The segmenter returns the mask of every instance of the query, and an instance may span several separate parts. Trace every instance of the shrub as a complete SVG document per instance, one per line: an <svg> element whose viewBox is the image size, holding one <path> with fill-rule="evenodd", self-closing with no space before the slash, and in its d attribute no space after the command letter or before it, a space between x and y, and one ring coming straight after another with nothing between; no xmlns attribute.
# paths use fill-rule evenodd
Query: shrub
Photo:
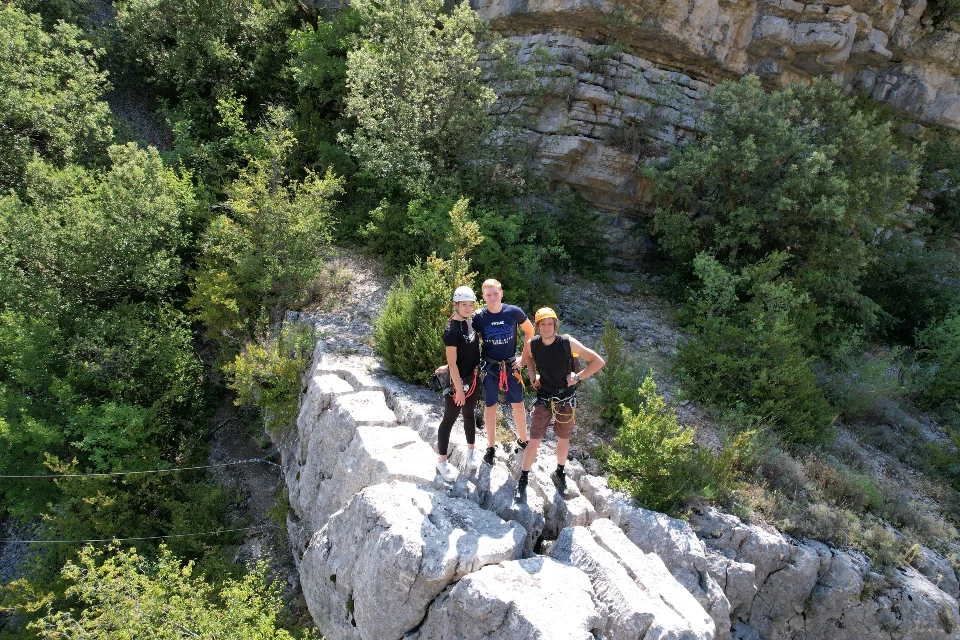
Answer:
<svg viewBox="0 0 960 640"><path fill-rule="evenodd" d="M859 534L860 530L860 520L848 509L832 507L822 502L811 502L801 511L794 514L785 523L785 529L796 537L809 537L814 539L827 541L841 548L850 546Z"/></svg>
<svg viewBox="0 0 960 640"><path fill-rule="evenodd" d="M323 178L308 171L304 181L288 180L285 169L293 138L284 125L285 114L273 110L270 122L256 133L261 149L248 156L249 164L228 188L227 212L213 219L201 238L197 268L192 272L191 293L187 306L206 327L208 335L235 350L253 335L256 326L268 318L277 319L283 309L305 302L307 287L320 273L323 263L322 248L330 241L336 197L342 193L342 180L328 172Z"/></svg>
<svg viewBox="0 0 960 640"><path fill-rule="evenodd" d="M702 121L704 133L694 144L683 145L665 165L648 167L662 200L654 215L654 230L681 273L690 275L694 257L708 249L722 265L736 269L760 262L775 252L789 252L794 258L786 274L811 297L809 323L819 334L805 346L813 352L831 354L851 335L851 327L869 327L876 322L877 305L860 293L856 283L869 259L865 241L877 227L886 226L894 213L902 209L916 189L916 168L891 137L890 124L862 111L829 80L823 79L767 93L754 75L718 86Z"/></svg>
<svg viewBox="0 0 960 640"><path fill-rule="evenodd" d="M693 443L693 430L679 425L675 411L668 407L663 397L657 394L652 375L648 375L639 390L641 405L637 411L623 407L623 421L605 461L612 487L626 490L649 510L668 511L679 506L690 496L701 491L710 481L705 475L709 469L704 467L705 455L697 450Z"/></svg>
<svg viewBox="0 0 960 640"><path fill-rule="evenodd" d="M267 429L273 433L287 426L296 419L299 397L302 386L301 378L308 365L314 342L314 335L310 328L302 325L284 326L276 336L262 336L255 342L246 344L234 361L225 367L225 371L231 379L228 386L237 392L235 405L254 404L260 409Z"/></svg>
<svg viewBox="0 0 960 640"><path fill-rule="evenodd" d="M482 21L465 1L448 13L441 11L443 0L388 0L381 2L363 0L351 3L363 20L359 46L348 53L346 114L356 120L356 129L342 138L366 172L410 194L424 193L428 184L446 179L485 139L491 129L487 111L497 97L483 81L479 60L478 34L485 28Z"/></svg>
<svg viewBox="0 0 960 640"><path fill-rule="evenodd" d="M489 202L471 206L472 217L477 223L482 240L471 253L471 265L477 272L501 281L510 303L521 306L541 305L549 300L550 275L575 267L582 272L600 272L601 252L589 239L600 237L598 218L583 207L581 199L561 189L547 202L534 202L527 207L512 203ZM429 197L395 201L383 200L370 214L360 234L371 251L383 257L388 266L397 270L405 269L419 257L433 253L444 255L451 249L447 236L452 232L448 212L457 199L440 193Z"/></svg>
<svg viewBox="0 0 960 640"><path fill-rule="evenodd" d="M680 341L677 369L681 380L694 396L722 409L745 407L755 419L776 426L784 439L791 442L811 442L825 439L829 435L833 412L817 385L801 340L790 321L790 313L806 301L806 296L796 291L791 281L781 276L782 264L789 258L784 254L773 254L761 262L735 273L707 254L700 254L695 261L696 274L704 285L691 296L683 312L695 336Z"/></svg>
<svg viewBox="0 0 960 640"><path fill-rule="evenodd" d="M209 0L125 0L117 4L116 27L118 37L112 53L135 70L183 113L203 124L201 130L209 123L212 103L222 92L232 92L247 97L253 105L269 104L279 96L290 91L289 76L280 72L288 55L286 40L289 27L294 23L292 5L251 0L228 0L217 2Z"/></svg>
<svg viewBox="0 0 960 640"><path fill-rule="evenodd" d="M156 150L143 151L132 144L109 148L110 170L96 173L71 164L62 170L39 160L30 164L26 173L26 187L23 199L14 196L0 197L0 245L13 278L0 283L0 291L13 298L15 290L34 297L54 289L67 301L105 306L126 299L158 298L169 293L184 278L180 255L189 239L185 231L194 207L192 185L165 166Z"/></svg>
<svg viewBox="0 0 960 640"><path fill-rule="evenodd" d="M906 545L899 539L895 533L880 523L875 523L868 529L859 534L856 540L857 545L864 550L877 567L898 567L903 563L906 550Z"/></svg>
<svg viewBox="0 0 960 640"><path fill-rule="evenodd" d="M940 320L951 308L960 305L960 259L948 243L916 233L908 233L893 229L890 234L876 241L876 259L867 270L862 280L862 291L878 303L884 314L880 333L904 344L912 344L915 332ZM924 228L930 220L924 220L919 222Z"/></svg>
<svg viewBox="0 0 960 640"><path fill-rule="evenodd" d="M900 363L901 349L895 348L882 355L875 355L868 353L847 356L841 359L838 368L828 376L827 389L831 402L848 419L854 419L877 415L883 400L895 400L905 391L897 372L903 369Z"/></svg>
<svg viewBox="0 0 960 640"><path fill-rule="evenodd" d="M400 278L391 290L384 309L375 324L376 350L383 356L389 370L402 379L419 384L425 384L437 366L445 362L442 331L450 315L452 293L457 286L471 285L475 274L471 273L468 257L472 249L482 241L477 223L470 220L467 213L467 200L461 199L450 211L451 233L448 239L453 248L449 259L441 259L432 254L424 263L418 262L409 268L405 278Z"/></svg>
<svg viewBox="0 0 960 640"><path fill-rule="evenodd" d="M948 408L960 398L960 309L956 309L937 323L917 333L916 338L918 349L916 372L913 383L924 406L937 409Z"/></svg>
<svg viewBox="0 0 960 640"><path fill-rule="evenodd" d="M600 408L601 419L616 431L623 425L624 414L623 408L636 412L639 407L639 398L635 388L639 378L637 367L626 354L623 340L616 326L607 320L604 325L604 330L601 336L601 350L605 357L606 365L596 376L599 393L596 401Z"/></svg>
<svg viewBox="0 0 960 640"><path fill-rule="evenodd" d="M849 509L855 513L863 513L868 509L879 513L883 506L883 497L870 478L837 461L823 459L812 455L805 463L806 472L813 484L832 505Z"/></svg>
<svg viewBox="0 0 960 640"><path fill-rule="evenodd" d="M258 566L241 579L227 579L216 589L194 573L194 562L184 563L164 546L160 547L159 557L152 562L137 554L136 549L122 550L114 546L98 551L88 546L83 549L76 561L70 561L63 567L62 576L70 585L65 595L84 605L79 612L67 609L55 612L48 603L38 602L35 607L45 609L43 617L29 626L41 638L49 640L73 636L96 640L106 640L117 637L116 629L124 628L133 637L215 637L227 640L244 640L256 637L265 640L293 640L293 636L278 626L278 617L284 609L279 584L267 582L265 565Z"/></svg>
<svg viewBox="0 0 960 640"><path fill-rule="evenodd" d="M48 33L42 31L40 16L26 14L13 3L5 3L0 10L0 41L5 42L0 52L0 140L0 192L20 188L24 170L35 154L59 166L69 162L88 162L102 155L112 137L109 106L102 98L109 88L105 72L99 71L96 59L100 52L84 39L78 27L62 23Z"/></svg>
<svg viewBox="0 0 960 640"><path fill-rule="evenodd" d="M960 138L955 133L947 134L943 132L939 138L928 143L924 150L922 170L920 177L920 187L932 194L935 207L933 213L935 231L943 231L948 235L960 228ZM958 4L958 15L960 15L960 2L950 0Z"/></svg>

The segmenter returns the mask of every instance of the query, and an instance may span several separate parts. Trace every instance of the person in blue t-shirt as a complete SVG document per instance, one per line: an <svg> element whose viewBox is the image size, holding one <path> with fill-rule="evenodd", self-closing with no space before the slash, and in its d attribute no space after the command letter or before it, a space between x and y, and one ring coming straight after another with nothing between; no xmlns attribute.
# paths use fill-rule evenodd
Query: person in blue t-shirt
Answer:
<svg viewBox="0 0 960 640"><path fill-rule="evenodd" d="M489 278L482 285L482 294L486 307L474 315L473 326L482 339L482 368L484 372L483 389L485 406L484 421L488 446L482 462L490 465L494 463L495 450L496 412L500 390L505 392L507 401L511 406L518 433L518 444L522 450L527 444L526 410L523 401L523 386L519 371L523 361L516 357L518 327L524 331L524 343L528 343L534 337L534 327L520 307L502 303L503 292L501 282Z"/></svg>

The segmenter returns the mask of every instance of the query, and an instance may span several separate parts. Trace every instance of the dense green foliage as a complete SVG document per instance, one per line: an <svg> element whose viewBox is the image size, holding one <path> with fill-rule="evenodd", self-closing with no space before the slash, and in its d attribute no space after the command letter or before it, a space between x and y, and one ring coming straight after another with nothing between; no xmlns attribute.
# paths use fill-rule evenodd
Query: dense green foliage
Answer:
<svg viewBox="0 0 960 640"><path fill-rule="evenodd" d="M247 158L248 164L227 188L226 213L213 217L199 241L200 254L191 281L191 296L187 305L204 324L209 335L234 350L254 336L256 327L268 320L276 320L283 309L306 302L304 295L310 281L317 277L323 264L322 248L329 242L333 225L332 212L343 183L329 172L323 177L308 171L304 181L291 180L285 168L294 139L283 123L283 113L275 111L268 126L255 134L262 146Z"/></svg>
<svg viewBox="0 0 960 640"><path fill-rule="evenodd" d="M874 238L877 229L891 227L917 188L920 167L891 134L890 121L862 109L826 80L765 93L755 77L719 85L703 120L705 133L698 141L675 152L665 164L648 172L657 182L661 198L653 226L680 282L691 287L683 318L692 335L680 348L680 373L693 395L726 410L742 404L755 417L775 422L790 441L823 440L834 415L810 367L817 358L842 368L842 359L862 345L864 339L886 328L906 333L958 294L949 284L956 262L950 252L921 248L897 232ZM879 275L879 282L863 286L869 274ZM904 285L913 287L904 298Z"/></svg>
<svg viewBox="0 0 960 640"><path fill-rule="evenodd" d="M600 416L605 423L614 429L618 429L623 423L623 407L636 412L639 400L636 390L636 384L639 379L638 368L626 355L624 342L619 331L611 321L607 320L604 325L604 330L601 336L601 353L604 357L606 364L596 376L598 392L595 402L601 407Z"/></svg>
<svg viewBox="0 0 960 640"><path fill-rule="evenodd" d="M790 313L807 301L807 295L797 292L793 282L782 273L790 258L786 253L774 252L766 258L735 273L704 252L693 261L700 286L691 296L685 311L694 335L681 343L678 361L680 376L695 397L719 407L747 406L755 415L780 427L787 440L808 442L825 439L834 415L821 390L817 385L810 365L811 358L803 351L801 339L790 320Z"/></svg>
<svg viewBox="0 0 960 640"><path fill-rule="evenodd" d="M247 343L243 349L225 369L231 379L230 388L237 392L236 404L255 404L262 411L266 428L273 431L293 423L296 419L301 388L301 378L307 366L312 352L315 336L308 327L302 325L284 326L275 336L261 337L255 342Z"/></svg>
<svg viewBox="0 0 960 640"><path fill-rule="evenodd" d="M692 497L699 496L710 499L723 499L740 484L742 476L756 466L758 451L753 431L744 431L727 443L716 457L693 443L694 430L679 424L676 413L659 394L651 372L639 387L639 404L636 410L621 406L622 418L612 446L605 450L603 457L612 487L626 490L646 508L657 511L674 511Z"/></svg>
<svg viewBox="0 0 960 640"><path fill-rule="evenodd" d="M156 150L142 151L131 145L109 148L110 168L105 171L92 171L75 164L60 169L39 160L28 165L23 196L0 196L0 224L4 266L13 277L0 284L3 299L30 306L45 298L57 305L88 304L104 307L128 299L158 299L180 283L183 273L179 254L189 240L185 232L194 209L191 185L163 164Z"/></svg>
<svg viewBox="0 0 960 640"><path fill-rule="evenodd" d="M438 365L446 363L441 333L452 311L452 293L459 285L473 286L474 273L470 272L469 254L482 240L478 225L469 219L466 200L460 199L449 212L453 231L448 239L452 249L448 260L432 255L423 263L417 263L409 268L405 278L399 279L390 292L385 307L376 321L375 331L376 349L383 357L391 371L404 380L424 385Z"/></svg>
<svg viewBox="0 0 960 640"><path fill-rule="evenodd" d="M155 562L143 557L132 549L127 551L114 547L98 551L86 546L80 553L77 562L68 562L63 569L63 577L71 584L66 593L84 608L58 611L49 610L31 626L43 639L81 638L85 640L150 639L162 640L187 637L220 638L227 640L292 640L294 636L278 627L277 620L283 608L277 583L268 583L262 565L239 580L227 580L216 589L193 575L194 567L191 561L185 564L163 546Z"/></svg>
<svg viewBox="0 0 960 640"><path fill-rule="evenodd" d="M363 19L359 46L347 55L347 81L350 89L346 102L346 114L356 120L357 128L344 138L365 171L375 178L387 180L412 193L421 193L433 182L442 182L455 174L463 159L469 158L490 131L487 111L496 99L496 93L482 82L477 37L484 23L465 1L448 14L441 12L442 0L387 0L383 2L361 0L351 4Z"/></svg>
<svg viewBox="0 0 960 640"><path fill-rule="evenodd" d="M940 407L945 406L952 409L960 402L960 309L955 309L952 313L921 331L917 332L917 344L919 349L918 360L919 373L915 382L922 402L928 407ZM960 414L960 407L955 410Z"/></svg>
<svg viewBox="0 0 960 640"><path fill-rule="evenodd" d="M890 125L854 108L853 102L826 79L773 92L763 91L757 78L750 76L739 82L719 84L704 119L706 134L694 144L683 147L655 176L667 202L655 212L655 228L667 253L689 274L695 255L708 250L722 265L738 269L757 262L775 251L787 252L794 258L786 267L800 290L809 293L804 330L809 331L808 349L829 354L876 323L877 304L859 292L858 281L868 260L867 242L877 227L887 226L916 190L917 170L891 137Z"/></svg>
<svg viewBox="0 0 960 640"><path fill-rule="evenodd" d="M188 119L195 120L202 130L217 120L212 109L216 99L226 94L242 95L258 108L282 97L291 90L288 79L281 71L287 56L286 34L294 23L290 4L253 0L201 1L169 0L124 0L117 5L116 37L118 41L111 51L146 79Z"/></svg>
<svg viewBox="0 0 960 640"><path fill-rule="evenodd" d="M15 3L4 3L0 10L0 69L0 186L3 192L21 187L25 168L36 154L62 168L65 162L91 161L103 153L112 136L109 107L101 99L108 87L105 73L98 68L96 58L100 52L84 39L79 29L67 23L59 23L52 32L43 31L40 16L24 14Z"/></svg>

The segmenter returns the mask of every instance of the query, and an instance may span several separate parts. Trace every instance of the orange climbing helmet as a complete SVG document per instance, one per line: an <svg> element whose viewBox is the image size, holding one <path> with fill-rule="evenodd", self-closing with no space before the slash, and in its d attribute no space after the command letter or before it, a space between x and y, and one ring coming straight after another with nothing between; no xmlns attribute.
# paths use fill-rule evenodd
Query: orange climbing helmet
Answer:
<svg viewBox="0 0 960 640"><path fill-rule="evenodd" d="M539 324L540 321L546 318L552 318L556 320L557 324L559 324L559 319L556 313L553 309L548 307L544 307L536 311L535 316L535 324Z"/></svg>

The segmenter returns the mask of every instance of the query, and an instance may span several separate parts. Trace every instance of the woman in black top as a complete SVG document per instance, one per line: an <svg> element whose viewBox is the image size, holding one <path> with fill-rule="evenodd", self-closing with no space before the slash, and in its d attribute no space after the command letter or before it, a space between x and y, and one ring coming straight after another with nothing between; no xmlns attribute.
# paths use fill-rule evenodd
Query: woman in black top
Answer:
<svg viewBox="0 0 960 640"><path fill-rule="evenodd" d="M476 298L471 288L464 285L455 290L453 297L454 312L443 333L447 365L438 369L438 373L445 369L450 373L451 385L444 393L444 414L439 426L438 441L439 458L437 468L444 480L450 482L457 478L456 470L447 462L449 439L453 424L462 412L465 436L468 444L467 469L477 469L480 459L474 448L476 424L475 419L475 407L480 396L477 371L480 360L479 338L472 325L472 319Z"/></svg>

